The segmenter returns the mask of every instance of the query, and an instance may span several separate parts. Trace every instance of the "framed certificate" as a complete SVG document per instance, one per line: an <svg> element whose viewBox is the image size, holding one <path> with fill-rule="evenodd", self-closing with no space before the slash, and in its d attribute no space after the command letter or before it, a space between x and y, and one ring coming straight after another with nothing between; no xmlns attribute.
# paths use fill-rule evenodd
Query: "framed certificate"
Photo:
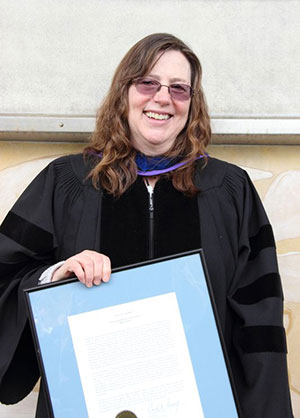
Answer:
<svg viewBox="0 0 300 418"><path fill-rule="evenodd" d="M49 405L53 418L184 418L236 418L241 417L233 385L202 250L199 250L113 270L110 281L88 289L75 278L31 289L25 291L30 320L40 364L41 373L45 383Z"/></svg>

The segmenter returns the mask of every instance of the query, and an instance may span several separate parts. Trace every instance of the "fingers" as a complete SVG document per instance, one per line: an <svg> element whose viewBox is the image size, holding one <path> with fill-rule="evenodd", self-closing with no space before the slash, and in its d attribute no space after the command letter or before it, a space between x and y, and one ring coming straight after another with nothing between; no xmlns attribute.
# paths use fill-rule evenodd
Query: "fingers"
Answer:
<svg viewBox="0 0 300 418"><path fill-rule="evenodd" d="M94 273L93 284L98 285L102 282L100 281L108 282L110 278L111 272L111 263L109 257L105 256L106 255L101 254L101 260L100 260L94 264Z"/></svg>
<svg viewBox="0 0 300 418"><path fill-rule="evenodd" d="M95 285L99 285L101 281L108 282L110 278L111 270L111 266L110 259L103 254L99 253L95 251L88 250L84 250L84 251L69 258L60 268L56 270L52 278L52 281L55 281L70 277L74 275L84 284L88 287Z"/></svg>
<svg viewBox="0 0 300 418"><path fill-rule="evenodd" d="M110 257L104 256L103 263L103 272L102 279L104 282L108 282L110 278L111 272L111 262L109 258Z"/></svg>

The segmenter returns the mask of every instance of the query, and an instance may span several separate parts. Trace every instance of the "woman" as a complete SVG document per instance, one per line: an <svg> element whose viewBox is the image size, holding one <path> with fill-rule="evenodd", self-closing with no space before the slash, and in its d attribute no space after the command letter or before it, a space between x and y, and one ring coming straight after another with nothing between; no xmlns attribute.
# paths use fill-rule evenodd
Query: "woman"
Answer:
<svg viewBox="0 0 300 418"><path fill-rule="evenodd" d="M39 376L25 312L22 290L42 282L61 280L75 274L82 283L89 287L109 280L111 265L115 267L203 247L233 374L244 418L285 418L292 417L287 381L285 336L282 324L282 292L277 267L274 241L272 231L260 201L246 173L233 165L209 157L204 153L211 134L208 112L201 86L201 66L195 54L180 40L169 34L153 34L143 39L131 48L118 66L108 94L99 111L96 129L84 155L62 157L49 165L31 184L8 215L1 227L0 259L1 265L1 330L13 323L13 330L1 336L4 348L0 368L0 400L9 403L16 402L30 391ZM48 415L42 411L42 396L37 413L38 418ZM16 386L16 370L21 375Z"/></svg>

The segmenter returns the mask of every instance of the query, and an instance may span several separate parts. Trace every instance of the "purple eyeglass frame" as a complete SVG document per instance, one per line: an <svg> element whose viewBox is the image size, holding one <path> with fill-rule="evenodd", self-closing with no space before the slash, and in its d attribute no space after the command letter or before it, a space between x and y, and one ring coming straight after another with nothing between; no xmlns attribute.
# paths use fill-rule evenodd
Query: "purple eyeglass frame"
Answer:
<svg viewBox="0 0 300 418"><path fill-rule="evenodd" d="M173 99L181 101L185 101L190 99L194 94L194 90L191 86L184 83L173 83L170 85L165 85L161 84L158 80L153 79L149 77L139 77L132 80L132 83L135 84L136 88L141 94L150 95L150 93L140 91L138 87L142 88L143 87L141 84L137 83L142 80L148 80L152 82L157 85L157 89L153 92L153 96L158 92L160 91L161 87L167 87L169 93L172 98ZM171 89L173 85L178 85L186 87L190 88L189 89L190 93L188 97L183 99L181 98L176 97L176 91L174 94Z"/></svg>

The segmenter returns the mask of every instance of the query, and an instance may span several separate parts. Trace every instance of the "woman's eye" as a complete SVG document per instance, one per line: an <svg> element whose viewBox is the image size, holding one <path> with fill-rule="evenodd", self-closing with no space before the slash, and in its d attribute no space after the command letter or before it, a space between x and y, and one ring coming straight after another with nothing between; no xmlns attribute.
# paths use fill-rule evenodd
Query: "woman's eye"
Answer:
<svg viewBox="0 0 300 418"><path fill-rule="evenodd" d="M179 91L183 91L181 92L185 91L185 87L182 85L178 84L174 84L171 86L173 90Z"/></svg>
<svg viewBox="0 0 300 418"><path fill-rule="evenodd" d="M142 83L143 85L150 86L155 86L156 84L156 82L151 80L143 80Z"/></svg>

